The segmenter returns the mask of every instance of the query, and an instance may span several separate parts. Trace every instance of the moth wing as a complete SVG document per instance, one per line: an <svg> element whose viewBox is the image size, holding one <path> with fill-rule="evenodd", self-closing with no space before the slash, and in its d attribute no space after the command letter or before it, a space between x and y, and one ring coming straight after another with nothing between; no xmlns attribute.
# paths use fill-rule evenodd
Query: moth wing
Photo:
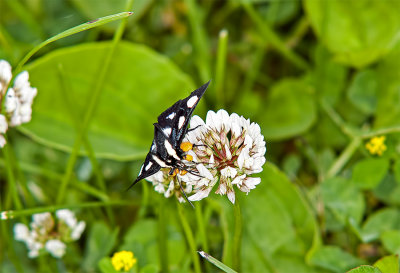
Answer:
<svg viewBox="0 0 400 273"><path fill-rule="evenodd" d="M176 150L180 145L187 131L188 126L193 112L207 88L210 82L208 82L192 92L189 96L184 99L178 101L161 114L158 118L158 123L162 130L168 138L171 143Z"/></svg>
<svg viewBox="0 0 400 273"><path fill-rule="evenodd" d="M129 189L134 186L137 182L158 172L161 168L161 167L155 160L154 162L153 156L151 152L150 151L147 155L145 160L141 168L138 176L134 182L132 183L128 189Z"/></svg>

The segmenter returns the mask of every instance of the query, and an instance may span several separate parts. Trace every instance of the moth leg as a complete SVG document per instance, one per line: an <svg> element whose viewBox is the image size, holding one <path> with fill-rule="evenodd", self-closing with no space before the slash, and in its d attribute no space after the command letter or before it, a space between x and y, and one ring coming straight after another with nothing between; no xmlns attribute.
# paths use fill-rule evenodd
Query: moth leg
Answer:
<svg viewBox="0 0 400 273"><path fill-rule="evenodd" d="M199 127L203 125L197 125L196 127L188 129L187 133L188 132L190 132L198 128Z"/></svg>
<svg viewBox="0 0 400 273"><path fill-rule="evenodd" d="M183 188L180 180L178 178L178 182L182 193L186 201L191 205L193 209L195 209L194 205L192 203L188 198Z"/></svg>

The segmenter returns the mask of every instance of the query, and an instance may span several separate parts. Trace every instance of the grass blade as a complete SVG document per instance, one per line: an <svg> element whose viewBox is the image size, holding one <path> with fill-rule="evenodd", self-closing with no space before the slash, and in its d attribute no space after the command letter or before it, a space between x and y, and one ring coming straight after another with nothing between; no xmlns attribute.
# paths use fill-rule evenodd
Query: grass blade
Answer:
<svg viewBox="0 0 400 273"><path fill-rule="evenodd" d="M203 251L198 251L199 254L204 258L217 267L225 272L230 273L236 273L238 272L234 270L229 267L221 262L210 255Z"/></svg>

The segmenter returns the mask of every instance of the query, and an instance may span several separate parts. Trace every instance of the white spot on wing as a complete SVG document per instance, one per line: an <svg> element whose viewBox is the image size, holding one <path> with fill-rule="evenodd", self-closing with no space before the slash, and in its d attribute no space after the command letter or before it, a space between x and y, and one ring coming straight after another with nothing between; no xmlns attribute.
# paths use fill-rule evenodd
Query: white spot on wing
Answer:
<svg viewBox="0 0 400 273"><path fill-rule="evenodd" d="M175 150L174 150L172 146L167 139L166 141L165 139L164 145L166 149L168 154L178 160L180 160L180 159L177 155Z"/></svg>
<svg viewBox="0 0 400 273"><path fill-rule="evenodd" d="M167 135L169 137L171 133L172 129L169 127L162 129L166 136Z"/></svg>
<svg viewBox="0 0 400 273"><path fill-rule="evenodd" d="M151 147L151 151L155 151L156 147L155 143L153 143Z"/></svg>
<svg viewBox="0 0 400 273"><path fill-rule="evenodd" d="M152 155L153 160L161 167L163 168L168 167L164 161L163 161L155 155Z"/></svg>
<svg viewBox="0 0 400 273"><path fill-rule="evenodd" d="M185 121L185 117L183 116L182 115L179 119L178 128L181 129Z"/></svg>
<svg viewBox="0 0 400 273"><path fill-rule="evenodd" d="M167 118L172 120L175 116L177 114L174 112L172 113L171 114L167 116Z"/></svg>
<svg viewBox="0 0 400 273"><path fill-rule="evenodd" d="M142 174L142 169L143 171L144 163L141 167L138 177L139 176Z"/></svg>
<svg viewBox="0 0 400 273"><path fill-rule="evenodd" d="M148 171L151 167L153 164L152 162L149 162L145 168L145 171Z"/></svg>
<svg viewBox="0 0 400 273"><path fill-rule="evenodd" d="M187 102L187 106L188 108L192 108L196 103L198 100L198 96L194 96L190 98Z"/></svg>

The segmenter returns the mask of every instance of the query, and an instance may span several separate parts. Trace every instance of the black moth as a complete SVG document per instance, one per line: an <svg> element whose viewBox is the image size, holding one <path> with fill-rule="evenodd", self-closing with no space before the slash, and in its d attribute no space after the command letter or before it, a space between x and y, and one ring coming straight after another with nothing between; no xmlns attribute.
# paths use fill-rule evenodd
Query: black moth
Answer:
<svg viewBox="0 0 400 273"><path fill-rule="evenodd" d="M192 92L189 96L184 99L178 101L158 116L158 122L154 124L154 138L149 152L146 157L145 161L142 166L138 176L130 187L134 186L139 181L158 172L162 168L171 168L170 174L172 175L175 170L184 170L188 171L187 167L183 161L184 160L183 156L184 152L180 146L188 130L188 126L193 112L201 98L205 92L210 82L210 81Z"/></svg>

